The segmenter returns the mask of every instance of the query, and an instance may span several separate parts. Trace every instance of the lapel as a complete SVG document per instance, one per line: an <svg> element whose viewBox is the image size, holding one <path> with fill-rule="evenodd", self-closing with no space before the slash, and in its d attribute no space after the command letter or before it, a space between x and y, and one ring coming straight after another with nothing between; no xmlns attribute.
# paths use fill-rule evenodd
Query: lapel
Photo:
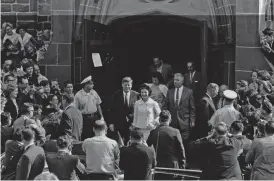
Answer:
<svg viewBox="0 0 274 181"><path fill-rule="evenodd" d="M180 102L179 103L179 107L183 102L183 100L185 100L187 93L186 87L183 86L183 90L181 96Z"/></svg>
<svg viewBox="0 0 274 181"><path fill-rule="evenodd" d="M121 105L124 106L124 100L125 102L124 97L123 89L120 93L120 95Z"/></svg>
<svg viewBox="0 0 274 181"><path fill-rule="evenodd" d="M133 94L134 94L132 90L130 92L129 104L129 108L132 104L133 100Z"/></svg>
<svg viewBox="0 0 274 181"><path fill-rule="evenodd" d="M175 88L174 88L170 90L171 94L170 93L171 97L171 101L172 99L171 103L172 101L172 107L176 106L175 105L175 98L174 100L175 96Z"/></svg>
<svg viewBox="0 0 274 181"><path fill-rule="evenodd" d="M209 96L206 94L206 99L207 99L209 104L215 113L216 109L216 108L214 104L213 100L211 100Z"/></svg>

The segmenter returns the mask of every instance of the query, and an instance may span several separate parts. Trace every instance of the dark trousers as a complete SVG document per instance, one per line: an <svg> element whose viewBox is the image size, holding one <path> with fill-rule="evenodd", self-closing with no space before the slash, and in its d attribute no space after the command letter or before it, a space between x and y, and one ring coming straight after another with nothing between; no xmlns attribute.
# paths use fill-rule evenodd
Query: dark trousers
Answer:
<svg viewBox="0 0 274 181"><path fill-rule="evenodd" d="M83 180L114 180L114 179L113 175L109 174L99 173L89 173L91 174L87 174Z"/></svg>
<svg viewBox="0 0 274 181"><path fill-rule="evenodd" d="M88 138L90 138L94 136L93 127L93 126L95 122L96 121L100 119L96 114L88 114L90 115L83 114L83 128L81 138L82 141Z"/></svg>

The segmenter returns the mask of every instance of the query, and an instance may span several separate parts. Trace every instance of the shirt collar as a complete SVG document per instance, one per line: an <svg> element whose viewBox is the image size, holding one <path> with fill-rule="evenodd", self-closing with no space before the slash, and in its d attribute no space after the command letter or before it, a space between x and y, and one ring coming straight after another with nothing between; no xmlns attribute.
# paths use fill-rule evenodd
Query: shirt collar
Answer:
<svg viewBox="0 0 274 181"><path fill-rule="evenodd" d="M142 104L145 104L153 102L152 101L152 99L151 98L147 98L149 99L145 102L141 99L140 99Z"/></svg>
<svg viewBox="0 0 274 181"><path fill-rule="evenodd" d="M25 151L30 147L34 145L34 143L32 143L30 144L24 147L26 148L24 149Z"/></svg>
<svg viewBox="0 0 274 181"><path fill-rule="evenodd" d="M74 105L73 104L69 104L64 110L66 110L70 107Z"/></svg>
<svg viewBox="0 0 274 181"><path fill-rule="evenodd" d="M83 88L82 91L83 96L84 95L88 95L92 94L93 90L91 90L88 94Z"/></svg>

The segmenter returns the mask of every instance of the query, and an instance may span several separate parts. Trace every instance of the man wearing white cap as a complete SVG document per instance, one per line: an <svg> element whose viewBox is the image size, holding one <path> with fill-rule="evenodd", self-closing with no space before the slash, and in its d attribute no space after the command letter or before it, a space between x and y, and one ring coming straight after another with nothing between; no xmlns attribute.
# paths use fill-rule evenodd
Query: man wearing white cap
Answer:
<svg viewBox="0 0 274 181"><path fill-rule="evenodd" d="M84 140L87 138L90 138L94 136L94 134L92 130L93 128L93 123L97 120L101 119L103 120L104 118L102 112L101 106L100 105L102 102L100 97L97 93L93 88L94 87L94 83L91 76L90 76L86 78L80 83L83 85L83 89L79 91L76 93L74 103L76 108L78 108L81 112L83 116L83 129L81 138Z"/></svg>
<svg viewBox="0 0 274 181"><path fill-rule="evenodd" d="M230 128L231 124L235 121L238 121L240 118L240 112L239 112L235 109L233 105L234 101L237 97L237 93L235 91L229 90L225 90L223 93L225 99L224 100L224 107L221 108L216 111L211 118L209 122L209 124L213 126L214 127L216 127L217 123L222 122L226 123Z"/></svg>

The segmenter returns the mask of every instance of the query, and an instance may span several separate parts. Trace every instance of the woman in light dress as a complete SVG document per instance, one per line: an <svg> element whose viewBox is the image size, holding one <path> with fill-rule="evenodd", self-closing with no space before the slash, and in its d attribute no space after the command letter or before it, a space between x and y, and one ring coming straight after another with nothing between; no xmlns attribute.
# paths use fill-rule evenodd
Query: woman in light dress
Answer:
<svg viewBox="0 0 274 181"><path fill-rule="evenodd" d="M144 84L140 86L140 91L141 99L136 102L134 108L134 117L132 126L136 128L138 128L142 130L144 134L144 140L146 141L149 135L151 130L155 129L156 127L159 123L159 115L161 111L161 110L157 102L150 98L151 92L152 92L149 86L148 86Z"/></svg>

